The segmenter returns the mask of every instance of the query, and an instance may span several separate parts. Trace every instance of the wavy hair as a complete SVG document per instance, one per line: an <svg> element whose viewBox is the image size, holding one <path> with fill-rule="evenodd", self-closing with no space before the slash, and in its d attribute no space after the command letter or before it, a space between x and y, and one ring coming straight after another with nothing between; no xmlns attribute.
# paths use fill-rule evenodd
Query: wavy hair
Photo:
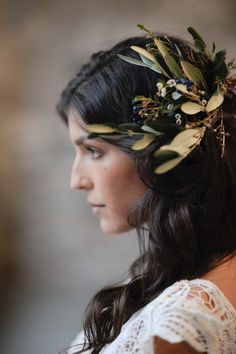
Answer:
<svg viewBox="0 0 236 354"><path fill-rule="evenodd" d="M225 130L230 133L226 140L224 159L220 157L220 150L214 129L208 129L201 143L200 148L196 148L180 165L163 175L156 175L152 172L156 163L152 153L159 143L153 143L142 152L134 153L130 148L132 141L128 138L109 142L115 144L133 158L137 167L140 177L149 188L148 192L135 204L129 217L129 223L137 229L140 253L139 257L129 268L129 280L123 283L113 284L101 289L92 299L86 309L83 325L86 339L84 346L78 353L90 349L92 354L98 354L105 345L110 343L119 335L122 326L133 314L155 298L166 288L181 279L193 279L201 276L235 254L236 248L236 122L234 102L236 98L234 91L230 97L226 97L223 106ZM130 64L120 59L117 53L138 58L137 53L130 49L130 45L144 46L152 40L142 37L132 37L120 42L109 50L93 54L90 60L68 84L61 96L57 109L63 120L67 122L70 108L79 114L78 123L82 119L85 124L98 123L110 122L119 123L132 121L132 99L137 95L151 96L156 90L156 84L160 75L147 68ZM190 46L187 42L171 37L180 48L183 54L187 55ZM148 232L145 232L144 224L147 225Z"/></svg>

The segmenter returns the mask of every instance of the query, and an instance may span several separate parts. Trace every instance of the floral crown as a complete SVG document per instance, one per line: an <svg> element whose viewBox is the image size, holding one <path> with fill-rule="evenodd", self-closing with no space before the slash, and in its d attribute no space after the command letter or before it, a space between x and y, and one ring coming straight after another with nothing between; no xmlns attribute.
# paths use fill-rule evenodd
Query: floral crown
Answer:
<svg viewBox="0 0 236 354"><path fill-rule="evenodd" d="M210 53L205 42L195 29L189 26L188 31L192 36L194 41L194 49L188 48L186 54L186 47L183 56L182 47L166 36L160 38L139 23L138 27L147 32L147 37L152 39L151 43L146 45L146 49L136 46L130 48L139 54L140 60L119 54L120 59L132 64L146 67L158 73L160 78L156 85L157 90L153 97L135 96L132 102L133 108L133 116L132 123L115 124L109 123L88 125L89 133L89 138L114 139L120 139L131 135L137 139L131 148L135 151L142 150L155 141L159 141L162 135L172 141L167 145L162 145L153 152L158 165L153 172L162 174L174 168L194 150L200 143L207 128L213 128L221 148L221 158L224 154L225 140L228 134L224 126L222 104L224 99L233 83L233 79L229 75L231 70L236 68L234 60L225 63L226 50L215 52L214 42ZM216 127L216 120L219 124Z"/></svg>

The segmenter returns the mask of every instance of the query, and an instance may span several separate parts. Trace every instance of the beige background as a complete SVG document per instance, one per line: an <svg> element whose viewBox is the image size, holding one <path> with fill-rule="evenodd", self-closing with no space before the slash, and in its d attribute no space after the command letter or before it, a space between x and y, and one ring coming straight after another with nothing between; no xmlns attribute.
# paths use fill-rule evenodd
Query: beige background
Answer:
<svg viewBox="0 0 236 354"><path fill-rule="evenodd" d="M1 141L0 160L1 177L0 192L1 197L0 214L0 273L1 287L0 354L57 354L75 335L81 327L81 316L84 308L93 293L103 285L124 275L129 265L138 253L134 234L118 236L105 236L100 232L98 220L94 218L85 202L85 195L69 190L70 167L73 159L73 150L69 142L67 130L55 113L55 104L63 87L94 51L108 48L120 39L141 33L136 24L141 22L153 30L174 33L189 38L185 28L189 25L195 26L211 44L214 38L219 49L228 48L229 58L235 54L235 34L236 1L231 0L189 0L121 1L40 0L0 1L1 29L0 33L1 55L0 76L1 122L0 137Z"/></svg>

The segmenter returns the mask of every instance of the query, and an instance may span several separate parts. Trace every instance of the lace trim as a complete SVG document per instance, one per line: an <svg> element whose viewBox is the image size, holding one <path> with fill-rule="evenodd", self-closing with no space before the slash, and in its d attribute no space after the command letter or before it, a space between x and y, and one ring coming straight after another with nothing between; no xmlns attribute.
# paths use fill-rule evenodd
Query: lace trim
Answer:
<svg viewBox="0 0 236 354"><path fill-rule="evenodd" d="M172 343L178 343L184 340L196 350L200 352L206 352L209 354L236 354L236 310L216 285L208 280L202 279L196 279L192 280L182 280L175 283L166 289L155 299L132 316L122 328L120 335L110 344L103 348L100 354L153 354L153 337L157 336ZM76 350L68 352L68 354L76 353Z"/></svg>

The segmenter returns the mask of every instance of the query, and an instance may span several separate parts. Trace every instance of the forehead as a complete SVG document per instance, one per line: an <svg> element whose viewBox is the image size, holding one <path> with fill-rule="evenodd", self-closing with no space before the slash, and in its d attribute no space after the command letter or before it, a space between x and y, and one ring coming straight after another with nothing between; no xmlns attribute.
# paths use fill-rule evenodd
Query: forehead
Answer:
<svg viewBox="0 0 236 354"><path fill-rule="evenodd" d="M88 134L88 130L86 125L83 121L79 114L74 112L71 109L68 115L68 120L69 130L70 136L72 141L80 137L86 137Z"/></svg>

